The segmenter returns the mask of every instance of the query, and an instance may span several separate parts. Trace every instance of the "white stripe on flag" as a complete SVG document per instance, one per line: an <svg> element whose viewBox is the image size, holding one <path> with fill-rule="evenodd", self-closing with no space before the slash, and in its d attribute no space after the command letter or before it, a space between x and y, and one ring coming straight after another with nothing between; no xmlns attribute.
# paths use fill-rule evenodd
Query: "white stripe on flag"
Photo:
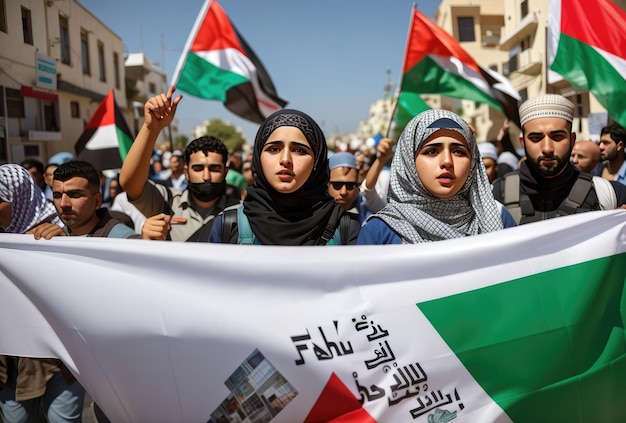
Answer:
<svg viewBox="0 0 626 423"><path fill-rule="evenodd" d="M118 148L119 144L116 124L111 124L104 126L99 126L86 144L84 149L91 150L98 150L114 148Z"/></svg>
<svg viewBox="0 0 626 423"><path fill-rule="evenodd" d="M468 66L456 57L436 55L434 54L429 54L429 57L433 59L439 66L448 72L462 77L482 91L490 97L492 97L491 89L488 83L484 79L480 73L478 73L473 69Z"/></svg>

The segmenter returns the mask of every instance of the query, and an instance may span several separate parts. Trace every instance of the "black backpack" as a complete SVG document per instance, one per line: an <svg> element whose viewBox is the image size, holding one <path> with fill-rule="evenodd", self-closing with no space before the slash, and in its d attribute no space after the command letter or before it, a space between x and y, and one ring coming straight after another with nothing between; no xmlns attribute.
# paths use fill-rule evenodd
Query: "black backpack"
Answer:
<svg viewBox="0 0 626 423"><path fill-rule="evenodd" d="M518 224L523 223L527 223L540 220L540 216L535 212L532 202L528 196L520 192L520 177L518 172L513 172L504 176L500 184L501 192L501 202L507 209ZM550 212L546 212L548 218L573 214L580 212L600 209L598 198L593 185L593 176L588 173L580 173L571 190L568 196L559 206L556 210Z"/></svg>

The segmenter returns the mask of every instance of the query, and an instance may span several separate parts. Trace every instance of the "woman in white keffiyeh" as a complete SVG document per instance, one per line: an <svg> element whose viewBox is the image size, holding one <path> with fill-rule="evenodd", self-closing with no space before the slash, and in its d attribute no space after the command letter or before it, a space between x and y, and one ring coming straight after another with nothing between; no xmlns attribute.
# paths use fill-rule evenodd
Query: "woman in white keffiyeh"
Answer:
<svg viewBox="0 0 626 423"><path fill-rule="evenodd" d="M392 163L388 205L368 220L361 230L357 244L384 244L417 243L469 236L492 231L515 225L511 216L493 197L473 132L467 123L459 116L449 111L433 109L419 114L410 121L400 137ZM427 162L430 168L426 169L422 164Z"/></svg>
<svg viewBox="0 0 626 423"><path fill-rule="evenodd" d="M62 227L64 226L57 214L55 207L47 201L44 194L34 182L26 169L19 165L13 164L0 165L0 232L22 234L42 223L52 223Z"/></svg>

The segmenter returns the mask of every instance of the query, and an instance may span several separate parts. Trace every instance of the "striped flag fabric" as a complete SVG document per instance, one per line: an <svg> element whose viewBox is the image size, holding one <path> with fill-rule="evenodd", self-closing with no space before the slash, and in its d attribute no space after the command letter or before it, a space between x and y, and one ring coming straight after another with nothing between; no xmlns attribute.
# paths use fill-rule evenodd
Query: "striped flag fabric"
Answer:
<svg viewBox="0 0 626 423"><path fill-rule="evenodd" d="M520 98L518 93L506 78L493 71L481 68L453 37L416 9L414 9L410 25L402 73L403 73L400 91L424 94L437 94L484 103L504 113L510 121L519 126L519 118L517 102Z"/></svg>
<svg viewBox="0 0 626 423"><path fill-rule="evenodd" d="M592 93L613 119L621 125L626 127L626 109L624 101L626 94L626 33L623 28L626 21L626 13L611 0L550 0L548 39L548 64L550 69L559 74L576 88L588 90Z"/></svg>
<svg viewBox="0 0 626 423"><path fill-rule="evenodd" d="M114 92L112 89L100 104L86 126L74 147L77 159L89 162L99 170L116 169L120 168L133 142L133 136L115 100Z"/></svg>
<svg viewBox="0 0 626 423"><path fill-rule="evenodd" d="M270 114L284 107L288 103L279 97L268 72L247 43L234 26L220 5L214 0L206 0L196 21L172 78L173 84L182 91L199 98L222 101L226 108L238 116L260 124Z"/></svg>

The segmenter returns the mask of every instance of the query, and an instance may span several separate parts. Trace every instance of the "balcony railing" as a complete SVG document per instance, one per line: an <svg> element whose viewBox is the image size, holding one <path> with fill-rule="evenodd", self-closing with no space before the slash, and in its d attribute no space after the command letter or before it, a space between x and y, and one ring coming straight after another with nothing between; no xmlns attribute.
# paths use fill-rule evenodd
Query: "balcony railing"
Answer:
<svg viewBox="0 0 626 423"><path fill-rule="evenodd" d="M531 49L527 49L511 57L507 62L503 64L503 72L504 76L508 76L515 71L529 75L535 75L541 70L542 62L538 60L533 60L532 51Z"/></svg>

